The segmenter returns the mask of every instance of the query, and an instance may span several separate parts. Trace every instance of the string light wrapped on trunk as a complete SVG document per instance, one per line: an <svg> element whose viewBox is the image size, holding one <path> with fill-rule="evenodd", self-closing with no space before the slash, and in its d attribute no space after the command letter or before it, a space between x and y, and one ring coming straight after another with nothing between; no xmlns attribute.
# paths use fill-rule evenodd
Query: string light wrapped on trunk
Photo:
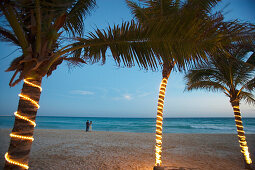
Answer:
<svg viewBox="0 0 255 170"><path fill-rule="evenodd" d="M163 116L163 110L164 104L165 92L168 79L167 78L163 78L161 82L159 96L158 101L157 112L156 129L156 140L155 151L155 155L156 159L155 166L160 166L162 162L161 160L162 144L162 134Z"/></svg>
<svg viewBox="0 0 255 170"><path fill-rule="evenodd" d="M30 168L29 167L27 164L23 164L23 163L12 160L9 156L8 151L5 155L5 160L11 164L17 165L22 167L26 169ZM33 136L29 136L17 135L11 132L10 137L15 138L17 138L21 140L28 140L32 141L34 140ZM25 95L21 93L20 92L19 97L30 102L39 109L40 106L39 106L38 102L37 102L29 97ZM35 127L36 125L35 121L31 120L30 119L26 117L21 115L21 113L18 113L18 111L13 114L20 119L27 121ZM41 86L34 84L30 82L26 79L24 79L24 83L25 83L33 87L39 88L41 92L42 90Z"/></svg>
<svg viewBox="0 0 255 170"><path fill-rule="evenodd" d="M233 106L235 116L235 120L238 134L239 141L241 149L241 151L244 155L244 158L247 164L249 165L253 162L252 161L250 157L250 153L249 153L247 144L246 139L244 135L245 131L244 133L242 121L241 119L240 110L239 106Z"/></svg>

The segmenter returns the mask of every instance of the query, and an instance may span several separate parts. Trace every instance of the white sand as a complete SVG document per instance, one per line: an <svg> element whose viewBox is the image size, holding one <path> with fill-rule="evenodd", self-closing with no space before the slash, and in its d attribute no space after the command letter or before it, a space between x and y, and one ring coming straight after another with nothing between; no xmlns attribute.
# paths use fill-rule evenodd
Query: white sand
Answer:
<svg viewBox="0 0 255 170"><path fill-rule="evenodd" d="M37 169L50 170L65 170L67 169L78 170L152 170L154 163L154 134L144 133L99 132L93 132L87 133L80 130L36 130L29 163L30 169L39 170ZM243 170L243 161L236 135L226 134L164 134L163 139L163 150L162 157L163 165L168 166L184 167L205 170ZM7 150L9 143L9 129L0 129L0 141L1 145L0 150L0 169L4 164L4 155ZM255 162L255 134L247 135L248 147Z"/></svg>

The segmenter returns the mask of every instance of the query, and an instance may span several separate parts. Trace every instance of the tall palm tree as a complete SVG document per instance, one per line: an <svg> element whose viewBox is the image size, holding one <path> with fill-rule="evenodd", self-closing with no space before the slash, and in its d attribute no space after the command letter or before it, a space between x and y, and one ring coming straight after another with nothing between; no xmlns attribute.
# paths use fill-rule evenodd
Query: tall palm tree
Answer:
<svg viewBox="0 0 255 170"><path fill-rule="evenodd" d="M39 101L41 93L41 85L42 79L45 75L49 76L63 60L79 63L84 63L84 60L68 56L64 54L60 55L59 54L63 40L62 36L68 34L72 36L83 36L83 20L91 11L96 5L95 0L16 0L2 0L0 3L1 14L0 40L13 43L22 50L22 54L13 60L7 71L13 71L15 72L9 83L10 86L14 86L21 81L24 80L24 82L21 93L19 94L20 98L17 112L15 112L15 119L14 126L10 135L11 137L10 143L8 151L5 155L5 169L28 169L29 155L33 139L33 135L37 110L39 107ZM19 76L15 81L15 79L19 72Z"/></svg>
<svg viewBox="0 0 255 170"><path fill-rule="evenodd" d="M229 43L230 37L223 43L221 40L221 45L212 43L218 42L215 35L217 31L221 32L226 25L226 23L220 22L215 22L215 20L222 21L223 16L219 12L214 14L211 13L211 9L218 3L218 0L189 0L182 4L179 0L142 0L143 4L142 8L138 4L131 1L127 1L129 6L139 23L144 27L160 27L160 29L155 32L160 32L154 36L162 36L161 32L172 32L171 41L176 38L178 41L170 45L169 50L171 50L171 54L167 55L163 53L156 53L162 57L162 79L159 92L157 112L156 129L156 161L155 165L159 167L161 163L162 141L162 130L163 112L165 93L168 79L172 70L176 67L180 71L184 70L187 66L198 63L207 58L207 55L216 51L218 47L222 48L224 43ZM162 26L162 22L172 23L167 27ZM189 43L185 43L181 40L185 40ZM166 43L160 45L164 46ZM223 34L228 35L222 32Z"/></svg>
<svg viewBox="0 0 255 170"><path fill-rule="evenodd" d="M162 86L159 99L158 115L156 157L156 167L160 167L161 161L161 152L162 118L163 109L162 105L164 98L164 93L167 79L174 65L178 70L183 70L187 66L200 62L207 59L207 56L221 50L227 53L225 47L232 43L241 44L248 42L254 41L254 37L250 36L254 33L255 28L253 25L244 23L239 23L235 21L231 22L223 22L223 16L219 13L207 18L194 18L189 22L181 22L177 20L185 15L189 18L188 11L195 16L195 12L199 17L201 14L201 10L190 10L194 8L189 7L184 13L176 18L171 15L164 17L160 20L155 19L149 20L146 25L132 21L128 22L101 30L96 28L95 32L90 32L86 38L77 38L78 42L76 42L70 46L63 48L63 52L72 51L74 56L83 56L82 58L93 63L101 60L104 64L106 60L106 53L107 49L110 49L114 59L118 65L124 64L124 66L131 67L136 63L141 68L157 70L159 63L163 63L163 74L168 76L162 79ZM203 5L203 0L200 1Z"/></svg>
<svg viewBox="0 0 255 170"><path fill-rule="evenodd" d="M236 50L230 50L231 56L221 57L227 54L220 53L214 56L214 58L210 59L209 63L205 65L189 71L185 78L187 83L186 86L187 90L200 89L205 89L209 91L219 91L224 92L227 97L229 97L234 113L237 130L241 151L243 154L246 168L251 168L252 161L250 157L243 127L239 105L241 100L243 100L250 104L255 104L255 97L251 92L255 90L255 76L254 78L255 71L255 67L247 64L241 60Z"/></svg>
<svg viewBox="0 0 255 170"><path fill-rule="evenodd" d="M98 29L94 32L90 32L88 37L84 38L79 38L77 42L70 46L63 48L64 52L69 51L73 51L74 56L78 56L83 55L83 59L89 59L90 63L101 61L104 63L106 59L106 50L110 49L117 64L130 67L137 63L140 68L158 70L158 63L163 63L163 77L158 104L157 136L156 145L156 164L158 167L161 163L162 116L164 96L167 80L173 67L175 67L180 70L184 70L188 66L206 60L208 55L212 54L219 50L225 51L225 46L232 43L241 44L245 42L249 42L255 40L250 36L254 31L255 26L248 24L243 24L235 21L229 22L223 22L223 17L220 13L210 14L210 9L216 4L217 0L197 0L189 1L181 5L179 1L157 0L150 1L144 0L145 4L147 4L148 8L141 8L135 3L127 1L136 17L139 22L137 23L133 21L128 22L101 30Z"/></svg>

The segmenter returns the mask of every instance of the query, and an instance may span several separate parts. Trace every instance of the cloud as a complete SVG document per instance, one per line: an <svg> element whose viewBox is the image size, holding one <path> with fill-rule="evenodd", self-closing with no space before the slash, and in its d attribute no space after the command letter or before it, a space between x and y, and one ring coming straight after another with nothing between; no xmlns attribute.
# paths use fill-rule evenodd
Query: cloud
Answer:
<svg viewBox="0 0 255 170"><path fill-rule="evenodd" d="M132 100L132 99L131 95L127 94L122 96L124 97L124 99L128 100Z"/></svg>
<svg viewBox="0 0 255 170"><path fill-rule="evenodd" d="M150 93L148 93L144 92L146 93L134 94L126 94L128 93L121 94L115 97L112 97L113 100L128 100L128 101L132 100L136 98L142 98L150 95Z"/></svg>
<svg viewBox="0 0 255 170"><path fill-rule="evenodd" d="M94 95L94 92L81 90L73 90L69 93L73 94L86 95Z"/></svg>
<svg viewBox="0 0 255 170"><path fill-rule="evenodd" d="M118 101L121 100L131 100L134 98L130 96L132 95L126 94L124 95L122 95L117 97L113 97L110 99Z"/></svg>
<svg viewBox="0 0 255 170"><path fill-rule="evenodd" d="M150 93L146 92L144 93L138 94L137 97L145 97L150 95Z"/></svg>

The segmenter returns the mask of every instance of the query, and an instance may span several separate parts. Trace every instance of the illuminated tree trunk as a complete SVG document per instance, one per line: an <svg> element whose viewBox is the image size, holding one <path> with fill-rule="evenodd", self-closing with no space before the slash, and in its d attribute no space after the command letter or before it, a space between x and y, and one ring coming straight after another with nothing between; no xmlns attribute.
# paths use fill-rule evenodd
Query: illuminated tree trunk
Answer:
<svg viewBox="0 0 255 170"><path fill-rule="evenodd" d="M4 169L28 169L29 154L30 152L33 139L33 133L34 131L36 114L39 107L38 103L40 98L41 92L40 86L42 78L34 80L30 79L25 79L22 90L20 96L18 108L17 112L15 112L15 119L14 126L12 130L10 143L8 151L5 155L5 165Z"/></svg>
<svg viewBox="0 0 255 170"><path fill-rule="evenodd" d="M167 84L168 79L172 70L174 66L174 64L168 65L164 64L163 66L163 70L162 75L163 76L160 87L158 100L157 111L156 128L156 137L155 154L156 159L155 157L156 163L155 161L155 166L160 166L162 162L161 160L162 146L162 134L163 116L163 108L164 104L165 92Z"/></svg>
<svg viewBox="0 0 255 170"><path fill-rule="evenodd" d="M237 130L238 136L241 149L241 153L242 152L244 156L245 168L250 169L251 169L251 165L252 161L250 157L250 153L249 153L247 144L245 136L245 131L244 133L243 126L241 116L240 110L239 107L239 100L235 100L231 101L231 102L234 112L235 119Z"/></svg>

